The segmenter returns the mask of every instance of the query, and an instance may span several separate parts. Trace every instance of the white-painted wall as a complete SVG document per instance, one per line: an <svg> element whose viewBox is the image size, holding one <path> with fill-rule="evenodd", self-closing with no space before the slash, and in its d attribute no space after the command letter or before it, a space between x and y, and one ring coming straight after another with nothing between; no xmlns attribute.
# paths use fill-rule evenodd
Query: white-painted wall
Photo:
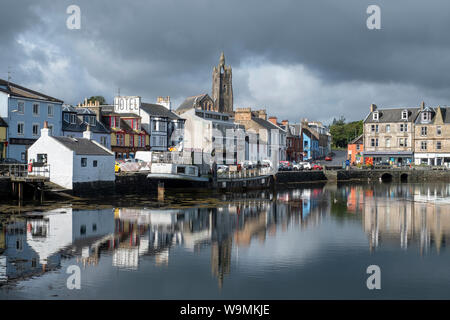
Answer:
<svg viewBox="0 0 450 320"><path fill-rule="evenodd" d="M114 165L115 161L115 156L85 155L74 155L73 166L73 183L82 182L107 181L114 181L115 179ZM87 166L82 168L81 164L81 158L87 158ZM97 167L93 167L93 161L97 159Z"/></svg>
<svg viewBox="0 0 450 320"><path fill-rule="evenodd" d="M50 136L41 136L28 150L28 158L27 163L31 160L37 161L37 154L47 154L47 162L50 166L50 181L60 186L71 190L73 186L72 182L73 180L73 157L74 159L73 151L64 146Z"/></svg>
<svg viewBox="0 0 450 320"><path fill-rule="evenodd" d="M0 117L5 118L5 121L8 116L8 94L3 92L0 92Z"/></svg>

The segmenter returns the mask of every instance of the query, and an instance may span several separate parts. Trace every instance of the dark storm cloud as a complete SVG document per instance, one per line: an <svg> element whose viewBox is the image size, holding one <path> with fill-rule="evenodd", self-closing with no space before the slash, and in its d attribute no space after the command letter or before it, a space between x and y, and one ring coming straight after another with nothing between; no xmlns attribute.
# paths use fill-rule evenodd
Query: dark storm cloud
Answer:
<svg viewBox="0 0 450 320"><path fill-rule="evenodd" d="M36 84L45 75L49 92L73 103L93 94L105 94L110 101L119 86L124 94L139 94L149 101L160 95L171 95L178 103L186 96L211 91L211 67L217 64L220 52L225 50L227 63L232 65L234 74L235 102L246 106L263 105L270 111L295 120L302 116L326 119L324 114L337 117L341 111L349 118L360 118L364 116L368 105L373 102L389 104L418 104L422 98L434 103L447 103L450 99L450 39L447 34L450 29L450 3L446 1L325 0L317 1L279 0L239 0L217 1L213 0L97 1L18 1L2 0L2 8L9 8L0 12L1 70L6 70L8 64L14 64L17 79L25 83ZM80 5L82 17L81 30L69 30L64 26L67 18L66 9L69 4ZM381 7L381 30L368 30L366 26L366 8L374 3ZM69 78L66 85L43 74L48 70L61 73L57 79ZM254 87L262 81L261 85L270 89L272 80L275 92L269 96ZM288 90L290 84L280 85L287 76L299 85ZM255 67L262 80L251 77ZM287 72L294 69L304 73L297 75ZM17 44L21 36L26 44Z"/></svg>

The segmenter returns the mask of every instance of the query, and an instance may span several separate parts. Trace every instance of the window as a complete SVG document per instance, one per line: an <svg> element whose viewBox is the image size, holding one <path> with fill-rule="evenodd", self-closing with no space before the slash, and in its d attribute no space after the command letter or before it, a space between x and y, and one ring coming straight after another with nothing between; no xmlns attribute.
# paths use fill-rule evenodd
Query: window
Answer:
<svg viewBox="0 0 450 320"><path fill-rule="evenodd" d="M421 127L421 136L427 136L427 127Z"/></svg>
<svg viewBox="0 0 450 320"><path fill-rule="evenodd" d="M374 147L378 147L378 138L372 138L371 141L371 146Z"/></svg>
<svg viewBox="0 0 450 320"><path fill-rule="evenodd" d="M107 146L107 138L105 136L101 136L100 139L100 143L105 146Z"/></svg>
<svg viewBox="0 0 450 320"><path fill-rule="evenodd" d="M399 131L402 132L407 132L408 130L408 125L406 124L400 124L400 126Z"/></svg>
<svg viewBox="0 0 450 320"><path fill-rule="evenodd" d="M70 121L70 114L68 113L64 113L64 116L63 117L65 122L69 123Z"/></svg>
<svg viewBox="0 0 450 320"><path fill-rule="evenodd" d="M390 140L388 137L385 141L385 145L386 147L390 147Z"/></svg>
<svg viewBox="0 0 450 320"><path fill-rule="evenodd" d="M373 120L379 120L379 113L378 112L374 112L373 115Z"/></svg>
<svg viewBox="0 0 450 320"><path fill-rule="evenodd" d="M399 138L399 146L402 147L407 147L407 143L408 139L406 138Z"/></svg>
<svg viewBox="0 0 450 320"><path fill-rule="evenodd" d="M441 141L437 141L436 144L436 148L437 150L441 150L442 146L442 145Z"/></svg>
<svg viewBox="0 0 450 320"><path fill-rule="evenodd" d="M436 131L436 133L439 137L442 133L442 127L441 126L437 126Z"/></svg>
<svg viewBox="0 0 450 320"><path fill-rule="evenodd" d="M21 114L24 114L24 107L25 103L23 101L19 101L18 104L17 108L17 112Z"/></svg>
<svg viewBox="0 0 450 320"><path fill-rule="evenodd" d="M431 117L431 116L430 112L423 112L422 115L422 121L429 121Z"/></svg>
<svg viewBox="0 0 450 320"><path fill-rule="evenodd" d="M360 145L358 143L356 146L357 151L358 150L360 150Z"/></svg>
<svg viewBox="0 0 450 320"><path fill-rule="evenodd" d="M116 137L116 145L119 146L123 146L124 144L124 135L122 134L117 134Z"/></svg>
<svg viewBox="0 0 450 320"><path fill-rule="evenodd" d="M408 112L409 111L405 110L403 111L402 112L402 117L401 115L402 120L407 120L408 118Z"/></svg>
<svg viewBox="0 0 450 320"><path fill-rule="evenodd" d="M37 162L44 163L48 162L47 161L47 154L37 154Z"/></svg>
<svg viewBox="0 0 450 320"><path fill-rule="evenodd" d="M91 126L95 126L96 122L96 118L94 116L90 116L89 119L89 123Z"/></svg>
<svg viewBox="0 0 450 320"><path fill-rule="evenodd" d="M93 160L93 167L97 167L97 160Z"/></svg>
<svg viewBox="0 0 450 320"><path fill-rule="evenodd" d="M154 135L152 138L152 146L156 146L156 138Z"/></svg>
<svg viewBox="0 0 450 320"><path fill-rule="evenodd" d="M49 133L49 135L52 135L53 133L53 125L48 125Z"/></svg>
<svg viewBox="0 0 450 320"><path fill-rule="evenodd" d="M22 122L18 122L17 127L17 134L20 135L24 135L24 123Z"/></svg>
<svg viewBox="0 0 450 320"><path fill-rule="evenodd" d="M153 123L153 131L157 131L157 126L158 128L157 124L157 121L154 120Z"/></svg>
<svg viewBox="0 0 450 320"><path fill-rule="evenodd" d="M37 116L38 114L39 116L39 105L38 103L34 103L33 106L33 115Z"/></svg>
<svg viewBox="0 0 450 320"><path fill-rule="evenodd" d="M76 122L76 114L70 114L70 122L71 124L75 124Z"/></svg>
<svg viewBox="0 0 450 320"><path fill-rule="evenodd" d="M48 111L48 115L49 117L53 117L54 113L54 110L53 105L49 104L47 107Z"/></svg>
<svg viewBox="0 0 450 320"><path fill-rule="evenodd" d="M421 141L421 150L427 150L427 141Z"/></svg>
<svg viewBox="0 0 450 320"><path fill-rule="evenodd" d="M371 131L374 132L378 132L378 126L379 128L378 124L376 125L371 125Z"/></svg>
<svg viewBox="0 0 450 320"><path fill-rule="evenodd" d="M159 137L159 145L161 146L165 146L165 137L163 136L161 137Z"/></svg>
<svg viewBox="0 0 450 320"><path fill-rule="evenodd" d="M81 167L86 167L87 165L87 158L81 158Z"/></svg>
<svg viewBox="0 0 450 320"><path fill-rule="evenodd" d="M21 161L26 161L26 154L27 153L23 152L21 154Z"/></svg>
<svg viewBox="0 0 450 320"><path fill-rule="evenodd" d="M85 115L83 116L83 120L85 123L89 123L89 116Z"/></svg>
<svg viewBox="0 0 450 320"><path fill-rule="evenodd" d="M33 136L37 136L39 133L39 124L33 124L32 128L32 132Z"/></svg>
<svg viewBox="0 0 450 320"><path fill-rule="evenodd" d="M386 132L388 132L389 134L390 130L390 126L388 123L386 126Z"/></svg>

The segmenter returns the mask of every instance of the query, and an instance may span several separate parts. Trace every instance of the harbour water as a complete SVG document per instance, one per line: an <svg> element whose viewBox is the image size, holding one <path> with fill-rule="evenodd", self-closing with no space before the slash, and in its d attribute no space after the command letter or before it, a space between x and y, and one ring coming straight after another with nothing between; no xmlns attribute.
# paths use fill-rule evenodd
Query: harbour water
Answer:
<svg viewBox="0 0 450 320"><path fill-rule="evenodd" d="M167 194L163 203L153 198L135 197L86 203L54 203L51 207L27 210L18 214L3 213L0 241L0 299L349 299L450 299L450 253L445 243L450 233L450 184L374 184L315 185L277 191L211 196L207 194ZM381 290L367 289L367 268L375 264L381 269ZM69 289L67 283L70 276L67 271L70 266L78 266L80 270L80 289Z"/></svg>

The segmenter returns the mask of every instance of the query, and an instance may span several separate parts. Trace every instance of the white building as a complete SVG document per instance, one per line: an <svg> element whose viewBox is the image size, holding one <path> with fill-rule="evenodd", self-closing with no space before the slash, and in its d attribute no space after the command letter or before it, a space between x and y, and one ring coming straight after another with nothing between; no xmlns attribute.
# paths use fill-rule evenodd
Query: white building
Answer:
<svg viewBox="0 0 450 320"><path fill-rule="evenodd" d="M81 188L83 183L102 182L114 182L115 178L114 166L115 160L114 153L108 149L92 139L92 133L89 126L83 134L83 138L59 137L55 137L50 134L45 122L44 127L41 131L41 137L28 149L28 162L32 161L49 165L49 169L50 181L63 187L72 190Z"/></svg>
<svg viewBox="0 0 450 320"><path fill-rule="evenodd" d="M223 163L230 164L235 164L245 159L238 159L238 150L239 144L244 145L245 133L243 126L234 122L228 114L212 111L192 108L179 115L186 120L184 132L184 151L198 152L204 155L203 160L210 158L212 163L214 156L217 164Z"/></svg>

